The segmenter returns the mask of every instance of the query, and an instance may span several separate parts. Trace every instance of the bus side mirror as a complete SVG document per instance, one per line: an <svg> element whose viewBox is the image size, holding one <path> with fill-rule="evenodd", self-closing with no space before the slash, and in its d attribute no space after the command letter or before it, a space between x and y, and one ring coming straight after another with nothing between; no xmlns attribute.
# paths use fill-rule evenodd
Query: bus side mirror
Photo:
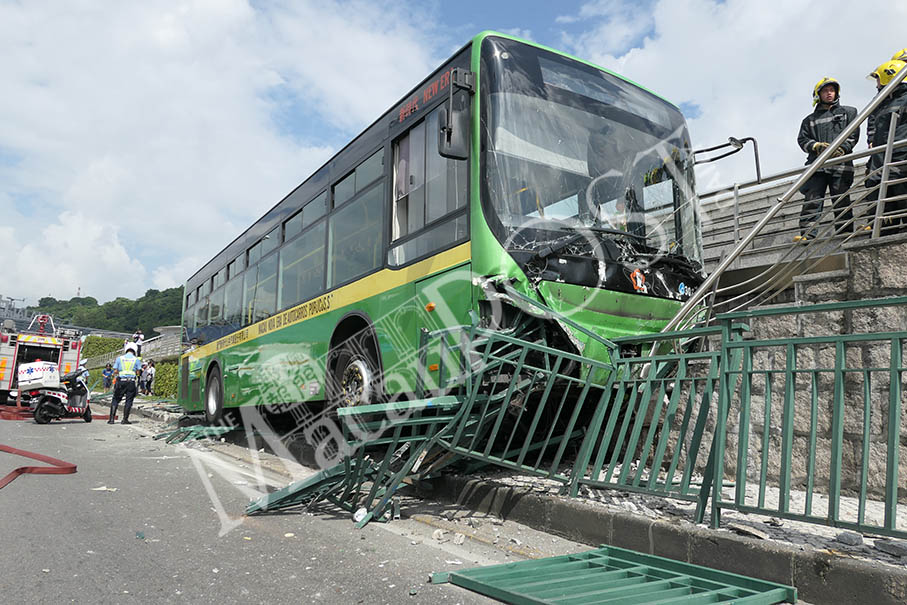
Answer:
<svg viewBox="0 0 907 605"><path fill-rule="evenodd" d="M451 73L450 95L446 106L441 108L439 114L439 129L438 152L442 157L458 160L468 159L469 123L470 95L474 88L474 78L473 73L456 67Z"/></svg>

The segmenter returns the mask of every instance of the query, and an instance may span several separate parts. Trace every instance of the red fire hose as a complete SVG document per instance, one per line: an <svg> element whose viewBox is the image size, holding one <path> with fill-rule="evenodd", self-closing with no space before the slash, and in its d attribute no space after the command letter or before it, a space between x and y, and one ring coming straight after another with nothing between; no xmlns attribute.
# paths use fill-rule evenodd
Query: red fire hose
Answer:
<svg viewBox="0 0 907 605"><path fill-rule="evenodd" d="M0 490L20 475L25 474L72 474L77 472L77 465L40 454L26 451L0 444L0 451L40 461L52 466L24 466L15 469L0 479Z"/></svg>

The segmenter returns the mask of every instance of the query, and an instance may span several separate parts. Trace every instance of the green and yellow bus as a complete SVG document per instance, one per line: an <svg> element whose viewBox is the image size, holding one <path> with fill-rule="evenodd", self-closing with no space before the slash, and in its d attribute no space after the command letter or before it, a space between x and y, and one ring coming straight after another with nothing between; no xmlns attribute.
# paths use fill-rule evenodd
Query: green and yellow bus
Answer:
<svg viewBox="0 0 907 605"><path fill-rule="evenodd" d="M189 411L204 411L210 423L220 419L226 408L340 400L354 405L415 392L420 331L474 323L515 330L525 313L502 292L505 287L541 303L604 339L659 331L703 280L700 231L690 138L679 108L625 78L563 53L499 33L483 31L187 280L182 321L191 346L180 363L179 404ZM607 357L605 347L568 322L551 321L545 332L549 345L595 358Z"/></svg>

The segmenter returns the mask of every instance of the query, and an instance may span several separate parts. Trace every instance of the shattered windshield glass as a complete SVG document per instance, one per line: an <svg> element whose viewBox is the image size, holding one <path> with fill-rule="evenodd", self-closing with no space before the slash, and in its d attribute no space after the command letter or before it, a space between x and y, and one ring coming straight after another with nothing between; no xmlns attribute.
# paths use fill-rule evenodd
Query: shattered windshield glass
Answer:
<svg viewBox="0 0 907 605"><path fill-rule="evenodd" d="M673 106L638 87L588 65L510 41L494 39L486 50L487 85L483 90L483 153L487 202L505 238L515 230L527 228L566 232L590 228L601 236L632 241L643 250L682 255L698 262L701 257L689 138L682 115Z"/></svg>

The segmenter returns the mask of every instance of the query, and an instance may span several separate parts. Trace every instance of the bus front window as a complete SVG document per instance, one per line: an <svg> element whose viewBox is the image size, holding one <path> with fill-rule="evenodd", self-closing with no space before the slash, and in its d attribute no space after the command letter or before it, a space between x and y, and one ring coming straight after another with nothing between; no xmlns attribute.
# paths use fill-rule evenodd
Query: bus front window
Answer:
<svg viewBox="0 0 907 605"><path fill-rule="evenodd" d="M515 230L556 233L590 228L605 237L632 243L637 250L679 255L700 263L701 249L698 233L689 138L683 117L676 108L652 94L613 75L574 60L509 40L488 38L483 47L483 152L486 200L501 238L508 238ZM539 247L545 245L544 236L537 238ZM529 247L533 238L521 238Z"/></svg>

